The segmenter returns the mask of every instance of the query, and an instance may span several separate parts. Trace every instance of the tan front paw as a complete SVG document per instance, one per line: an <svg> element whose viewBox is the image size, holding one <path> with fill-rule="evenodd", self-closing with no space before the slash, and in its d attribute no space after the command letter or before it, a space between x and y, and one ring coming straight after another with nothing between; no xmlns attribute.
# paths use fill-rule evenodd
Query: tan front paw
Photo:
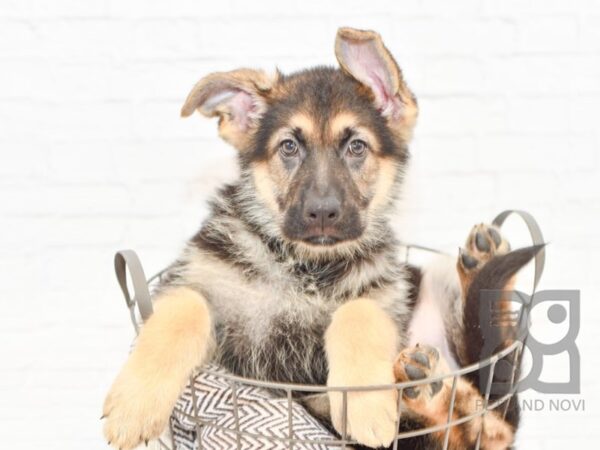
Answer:
<svg viewBox="0 0 600 450"><path fill-rule="evenodd" d="M346 425L347 435L361 444L375 448L383 446L388 447L393 441L397 432L397 425L396 420L398 407L396 390L386 390L388 391L348 392L347 403L347 420ZM331 416L333 426L343 437L343 406L342 394L338 392L330 392Z"/></svg>
<svg viewBox="0 0 600 450"><path fill-rule="evenodd" d="M104 430L104 435L110 445L123 450L129 450L158 437L166 427L171 413L178 396L179 389L169 385L169 380L159 380L155 377L143 377L130 368L126 366L114 382L104 402L103 415L105 419Z"/></svg>

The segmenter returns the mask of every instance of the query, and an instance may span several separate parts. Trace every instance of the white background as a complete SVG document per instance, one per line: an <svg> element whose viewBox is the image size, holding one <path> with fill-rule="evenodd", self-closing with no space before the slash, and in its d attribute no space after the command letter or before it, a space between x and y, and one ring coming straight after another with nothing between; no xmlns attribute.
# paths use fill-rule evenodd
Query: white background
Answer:
<svg viewBox="0 0 600 450"><path fill-rule="evenodd" d="M137 249L149 273L167 264L206 214L205 199L218 184L235 174L234 151L216 139L216 123L198 117L179 119L179 109L192 84L208 72L250 66L289 71L316 64L334 64L333 41L337 26L348 25L378 30L399 62L420 103L421 113L413 149L414 159L399 228L403 238L455 251L473 223L488 220L504 208L523 208L536 215L550 243L543 288L582 289L582 326L578 341L582 362L582 394L567 399L585 399L585 412L527 412L519 438L522 449L579 448L600 438L599 372L600 306L598 274L600 201L598 108L600 104L600 2L592 0L457 0L346 1L340 2L216 0L155 1L94 0L0 0L0 433L3 449L104 449L99 418L103 396L128 351L132 330L112 273L112 252L125 247Z"/></svg>

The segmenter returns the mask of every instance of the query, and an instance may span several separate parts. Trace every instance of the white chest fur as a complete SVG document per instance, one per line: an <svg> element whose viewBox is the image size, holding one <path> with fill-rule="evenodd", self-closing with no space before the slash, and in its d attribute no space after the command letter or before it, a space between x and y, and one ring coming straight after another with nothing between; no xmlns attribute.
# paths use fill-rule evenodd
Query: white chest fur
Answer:
<svg viewBox="0 0 600 450"><path fill-rule="evenodd" d="M327 301L316 294L307 295L284 267L270 266L268 282L260 277L250 278L223 262L194 250L195 254L187 260L185 277L186 281L197 286L208 297L214 314L215 323L234 322L243 328L243 334L257 344L273 330L275 321L281 322L283 317L288 323L307 324L327 321L337 306L335 302Z"/></svg>

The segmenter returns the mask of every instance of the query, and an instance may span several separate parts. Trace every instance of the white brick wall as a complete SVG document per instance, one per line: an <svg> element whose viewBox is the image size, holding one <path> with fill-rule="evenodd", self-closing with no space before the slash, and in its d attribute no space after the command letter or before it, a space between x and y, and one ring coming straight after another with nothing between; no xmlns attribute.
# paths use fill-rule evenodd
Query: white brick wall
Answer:
<svg viewBox="0 0 600 450"><path fill-rule="evenodd" d="M378 29L398 59L420 101L421 116L416 135L413 165L402 224L406 238L455 251L470 226L507 207L528 209L538 218L550 243L544 288L581 288L583 321L579 339L586 413L528 412L520 438L522 448L539 449L577 447L600 437L599 420L598 348L600 312L598 271L600 204L600 179L598 109L600 105L600 0L436 0L304 2L225 0L142 1L0 0L0 303L0 435L10 448L105 449L98 418L104 393L126 355L132 332L111 270L114 250L133 246L141 255L149 273L169 262L206 213L205 197L234 171L234 151L216 139L216 124L198 119L181 120L177 112L191 85L206 73L244 65L291 70L313 64L334 64L332 41L339 25ZM525 242L521 228L513 232Z"/></svg>

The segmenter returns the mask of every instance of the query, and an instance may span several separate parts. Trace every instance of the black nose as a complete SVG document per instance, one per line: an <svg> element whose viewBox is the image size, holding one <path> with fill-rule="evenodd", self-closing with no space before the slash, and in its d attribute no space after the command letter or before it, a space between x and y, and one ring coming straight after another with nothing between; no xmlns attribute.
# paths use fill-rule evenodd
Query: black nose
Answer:
<svg viewBox="0 0 600 450"><path fill-rule="evenodd" d="M341 209L341 204L337 196L333 194L329 194L324 196L316 195L311 195L306 198L304 206L304 217L306 222L312 226L317 226L323 229L336 223L340 217Z"/></svg>

